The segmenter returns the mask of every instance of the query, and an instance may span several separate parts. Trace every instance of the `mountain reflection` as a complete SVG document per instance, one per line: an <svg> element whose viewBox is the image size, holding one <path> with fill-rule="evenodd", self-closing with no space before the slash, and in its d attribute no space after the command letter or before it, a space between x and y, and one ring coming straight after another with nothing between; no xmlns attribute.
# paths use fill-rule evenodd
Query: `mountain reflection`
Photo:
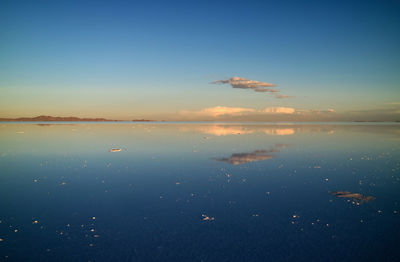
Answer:
<svg viewBox="0 0 400 262"><path fill-rule="evenodd" d="M213 160L220 162L226 162L234 165L238 165L257 161L271 159L276 157L273 153L275 153L279 152L281 148L284 148L288 146L284 144L276 144L274 148L267 150L256 150L252 152L248 153L235 153L230 156L232 157L226 158L213 158Z"/></svg>

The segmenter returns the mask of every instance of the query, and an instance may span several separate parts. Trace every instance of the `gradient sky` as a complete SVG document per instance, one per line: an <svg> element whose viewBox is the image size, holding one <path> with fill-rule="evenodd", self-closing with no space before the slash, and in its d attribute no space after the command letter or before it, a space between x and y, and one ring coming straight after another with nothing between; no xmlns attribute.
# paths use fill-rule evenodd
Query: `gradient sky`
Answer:
<svg viewBox="0 0 400 262"><path fill-rule="evenodd" d="M12 1L2 0L0 4L0 117L15 117L45 115L61 116L102 117L127 120L141 118L161 120L250 120L254 121L303 120L400 120L400 3L395 1ZM280 93L291 98L278 99L268 92L255 92L250 89L232 88L231 84L212 84L216 81L236 77L275 84Z"/></svg>

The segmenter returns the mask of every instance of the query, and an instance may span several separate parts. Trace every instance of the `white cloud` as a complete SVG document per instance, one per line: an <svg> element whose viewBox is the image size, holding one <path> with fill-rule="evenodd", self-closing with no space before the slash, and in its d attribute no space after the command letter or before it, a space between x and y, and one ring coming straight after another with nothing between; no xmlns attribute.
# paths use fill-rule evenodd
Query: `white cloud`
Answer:
<svg viewBox="0 0 400 262"><path fill-rule="evenodd" d="M282 107L278 106L274 107L269 107L262 109L247 108L239 107L235 107L218 106L214 107L205 108L200 110L184 110L180 111L180 115L186 119L224 119L222 118L228 119L234 117L237 119L240 117L244 119L254 119L254 117L279 117L279 119L288 119L288 117L304 117L327 116L332 114L336 111L333 109L318 110L310 109L306 109L298 110L294 108L290 107Z"/></svg>
<svg viewBox="0 0 400 262"><path fill-rule="evenodd" d="M270 88L271 87L275 87L275 84L266 82L257 81L235 76L226 80L217 80L211 83L216 84L230 84L233 88L246 89L250 89L256 92L265 93L270 93L275 95L275 98L281 99L286 98L290 98L291 96L280 94L275 94L279 92L279 90Z"/></svg>
<svg viewBox="0 0 400 262"><path fill-rule="evenodd" d="M261 111L263 113L283 114L292 114L296 112L297 111L293 108L287 107L268 107Z"/></svg>
<svg viewBox="0 0 400 262"><path fill-rule="evenodd" d="M223 115L238 116L242 115L245 113L249 113L256 112L256 110L251 108L231 107L218 106L216 107L207 108L197 111L192 111L184 110L179 113L182 115L186 115L205 116L218 117Z"/></svg>

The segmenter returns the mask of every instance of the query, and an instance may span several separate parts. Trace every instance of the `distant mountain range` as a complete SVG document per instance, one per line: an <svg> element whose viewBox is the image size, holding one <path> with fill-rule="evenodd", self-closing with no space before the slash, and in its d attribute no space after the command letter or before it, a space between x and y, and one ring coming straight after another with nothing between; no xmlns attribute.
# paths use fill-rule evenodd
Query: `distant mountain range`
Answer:
<svg viewBox="0 0 400 262"><path fill-rule="evenodd" d="M0 121L5 121L12 122L10 121L29 122L52 122L56 121L73 122L101 122L112 121L117 122L122 121L124 120L113 120L102 118L89 118L69 117L62 117L46 116L42 115L42 116L33 117L31 118L27 117L17 118L0 118ZM151 120L139 119L141 120L130 120L133 121L153 121Z"/></svg>

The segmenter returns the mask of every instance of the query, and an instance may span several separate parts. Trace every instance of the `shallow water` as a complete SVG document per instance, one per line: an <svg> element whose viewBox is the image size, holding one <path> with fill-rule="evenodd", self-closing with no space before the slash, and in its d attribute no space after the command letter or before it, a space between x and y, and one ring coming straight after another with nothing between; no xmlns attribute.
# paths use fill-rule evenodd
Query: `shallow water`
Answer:
<svg viewBox="0 0 400 262"><path fill-rule="evenodd" d="M399 241L400 236L400 124L280 124L166 123L94 123L32 124L0 123L0 261L295 261L394 261L400 257Z"/></svg>

